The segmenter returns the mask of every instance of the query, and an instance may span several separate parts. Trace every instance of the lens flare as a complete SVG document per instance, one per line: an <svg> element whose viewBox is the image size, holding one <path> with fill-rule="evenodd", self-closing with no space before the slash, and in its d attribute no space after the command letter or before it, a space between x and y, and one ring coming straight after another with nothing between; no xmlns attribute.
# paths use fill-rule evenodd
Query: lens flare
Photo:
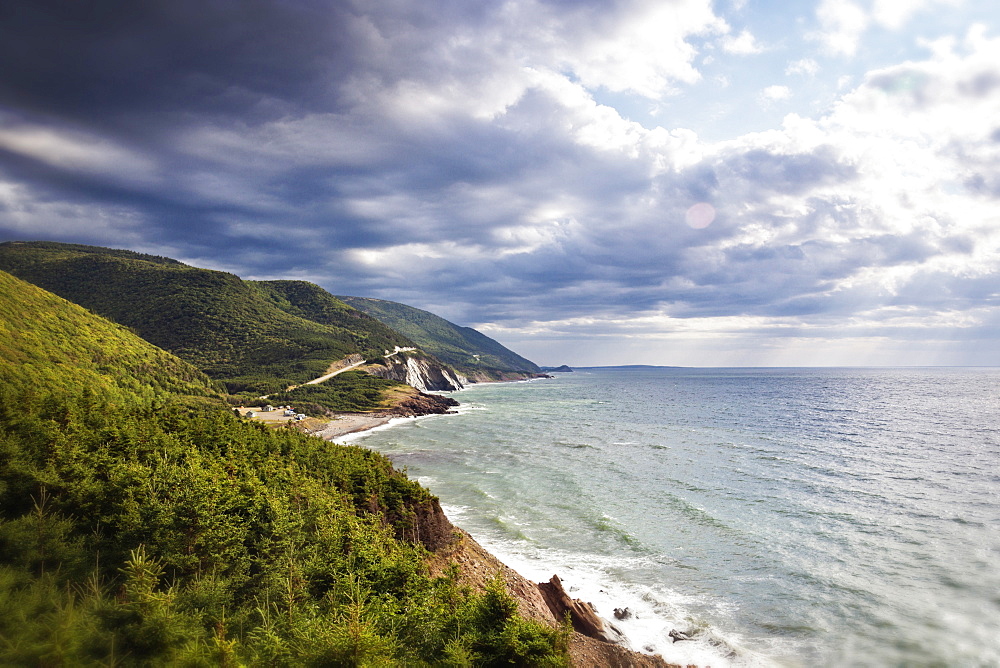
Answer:
<svg viewBox="0 0 1000 668"><path fill-rule="evenodd" d="M688 209L685 215L685 219L688 226L695 229L703 229L710 225L714 220L717 213L712 205L704 202L699 202Z"/></svg>

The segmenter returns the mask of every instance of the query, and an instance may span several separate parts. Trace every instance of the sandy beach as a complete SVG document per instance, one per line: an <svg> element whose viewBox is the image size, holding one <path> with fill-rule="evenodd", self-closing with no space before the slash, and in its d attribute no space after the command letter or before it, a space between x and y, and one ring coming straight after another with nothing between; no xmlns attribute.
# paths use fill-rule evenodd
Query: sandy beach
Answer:
<svg viewBox="0 0 1000 668"><path fill-rule="evenodd" d="M329 441L345 435L368 430L388 423L393 418L382 415L373 415L346 413L337 416L325 425L309 432L313 435Z"/></svg>

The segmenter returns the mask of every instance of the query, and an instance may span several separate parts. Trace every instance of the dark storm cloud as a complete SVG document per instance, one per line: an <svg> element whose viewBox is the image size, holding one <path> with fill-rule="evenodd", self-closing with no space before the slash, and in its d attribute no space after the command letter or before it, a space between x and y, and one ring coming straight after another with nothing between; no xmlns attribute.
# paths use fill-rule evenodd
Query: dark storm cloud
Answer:
<svg viewBox="0 0 1000 668"><path fill-rule="evenodd" d="M6 65L0 88L7 103L98 124L137 121L136 114L154 122L172 113L238 114L265 117L281 111L257 105L262 99L295 100L298 107L328 108L335 101L330 85L351 71L355 37L346 28L348 11L339 3L311 2L132 2L122 1L8 3L1 17L0 60Z"/></svg>
<svg viewBox="0 0 1000 668"><path fill-rule="evenodd" d="M218 221L309 227L318 243L341 247L374 247L396 238L419 242L447 237L469 240L480 236L480 229L442 201L449 186L516 180L521 172L544 171L554 144L540 132L521 142L513 130L455 114L429 126L414 118L392 119L380 105L377 94L413 73L432 79L478 73L475 57L442 68L435 47L452 28L435 13L451 21L478 20L477 12L438 5L433 11L402 6L399 13L366 14L347 3L160 3L36 4L10 10L1 41L0 58L16 75L4 78L0 93L6 106L25 114L42 114L51 124L100 134L156 161L159 178L150 186L100 182L108 177L37 161L28 180L36 190L62 193L74 201L135 207L151 243L173 237L174 247L188 255L211 256L213 239L227 238L223 254L231 257L256 243L240 223L223 230ZM412 207L376 220L353 214L343 201L389 197L409 197ZM279 272L288 249L278 240L274 264L247 267L257 273ZM580 166L578 181L585 180L585 157L568 151L563 143L560 160ZM302 147L282 130L297 124L314 133ZM177 143L195 135L209 147L200 152L178 148ZM212 193L197 186L202 174L218 184ZM26 176L16 164L6 165L15 180ZM212 145L219 132L229 136ZM318 156L302 155L319 148Z"/></svg>

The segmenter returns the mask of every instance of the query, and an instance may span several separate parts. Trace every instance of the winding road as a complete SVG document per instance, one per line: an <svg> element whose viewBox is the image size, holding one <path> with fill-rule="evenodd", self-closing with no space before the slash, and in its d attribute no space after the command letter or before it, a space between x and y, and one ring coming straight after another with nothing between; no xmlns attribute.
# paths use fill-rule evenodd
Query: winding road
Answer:
<svg viewBox="0 0 1000 668"><path fill-rule="evenodd" d="M306 382L302 385L319 384L339 374L366 364L367 360L362 360ZM418 350L414 347L398 347L392 352L388 352L383 356L386 358L393 356L401 352L408 352ZM288 387L285 391L290 391L300 386L293 385ZM264 395L259 398L266 401L270 395Z"/></svg>
<svg viewBox="0 0 1000 668"><path fill-rule="evenodd" d="M317 384L321 383L339 374L366 364L365 360L352 364L312 380L305 382L304 385Z"/></svg>

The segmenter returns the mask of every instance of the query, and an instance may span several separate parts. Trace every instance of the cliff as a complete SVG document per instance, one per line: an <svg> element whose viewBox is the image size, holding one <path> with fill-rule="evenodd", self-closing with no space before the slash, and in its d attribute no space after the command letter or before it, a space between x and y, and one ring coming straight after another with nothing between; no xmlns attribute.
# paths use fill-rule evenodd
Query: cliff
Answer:
<svg viewBox="0 0 1000 668"><path fill-rule="evenodd" d="M565 612L569 611L574 630L570 638L569 651L572 665L581 668L682 668L676 664L667 663L661 656L641 654L609 640L616 637L616 632L599 617L588 603L572 599L565 593L556 575L548 583L536 584L505 565L481 546L465 531L452 526L450 531L444 530L444 523L449 521L442 513L433 520L435 541L423 541L426 547L434 546L428 561L432 574L441 576L453 565L457 567L460 582L476 591L482 591L492 579L499 575L506 589L518 602L518 612L525 617L553 626L561 625ZM440 537L450 535L450 540L442 542Z"/></svg>
<svg viewBox="0 0 1000 668"><path fill-rule="evenodd" d="M418 390L415 395L398 402L391 408L381 412L381 416L392 417L412 417L450 413L452 408L458 406L459 402L449 397L424 393Z"/></svg>
<svg viewBox="0 0 1000 668"><path fill-rule="evenodd" d="M428 356L417 353L399 352L386 357L382 363L369 366L365 371L376 376L405 383L421 391L452 391L462 389L467 381L464 377Z"/></svg>

